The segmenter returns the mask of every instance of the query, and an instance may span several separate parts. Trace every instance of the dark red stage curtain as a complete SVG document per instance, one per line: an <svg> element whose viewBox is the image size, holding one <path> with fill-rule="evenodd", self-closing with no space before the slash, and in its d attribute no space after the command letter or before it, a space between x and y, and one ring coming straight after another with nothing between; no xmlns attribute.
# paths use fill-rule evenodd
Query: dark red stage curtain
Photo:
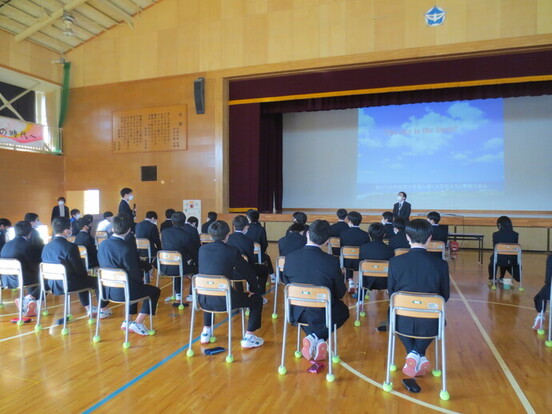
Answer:
<svg viewBox="0 0 552 414"><path fill-rule="evenodd" d="M283 182L282 165L282 120L283 118L281 113L265 114L261 115L260 130L260 151L259 192L258 207L260 212L266 212L281 211Z"/></svg>

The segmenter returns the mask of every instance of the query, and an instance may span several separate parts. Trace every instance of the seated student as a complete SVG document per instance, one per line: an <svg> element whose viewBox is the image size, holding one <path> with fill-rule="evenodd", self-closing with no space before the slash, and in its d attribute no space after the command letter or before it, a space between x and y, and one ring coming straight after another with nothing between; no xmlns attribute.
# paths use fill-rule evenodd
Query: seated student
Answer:
<svg viewBox="0 0 552 414"><path fill-rule="evenodd" d="M307 243L307 239L305 233L304 226L294 223L289 227L285 236L279 239L278 244L279 252L279 256L286 256L293 251L297 250L303 247Z"/></svg>
<svg viewBox="0 0 552 414"><path fill-rule="evenodd" d="M7 240L7 233L10 227L11 227L11 221L5 218L0 218L0 252L5 244L6 244Z"/></svg>
<svg viewBox="0 0 552 414"><path fill-rule="evenodd" d="M0 257L4 259L18 259L21 265L23 276L23 281L25 285L34 284L39 282L39 266L40 260L36 260L36 257L28 252L32 247L29 240L32 229L31 223L25 221L21 221L15 224L15 237L4 245L1 251ZM36 286L30 290L26 296L24 296L22 305L19 301L19 298L15 299L15 303L19 310L22 307L23 316L28 317L36 316L37 305L36 301L39 297L40 293L40 287ZM2 276L2 283L4 287L13 288L19 287L18 282L18 278L15 276Z"/></svg>
<svg viewBox="0 0 552 414"><path fill-rule="evenodd" d="M97 249L96 244L94 239L90 233L91 223L89 219L83 217L77 221L77 225L79 229L79 233L76 235L74 243L77 245L81 245L85 247L87 251L88 259L88 263L90 268L98 267L99 265L97 257Z"/></svg>
<svg viewBox="0 0 552 414"><path fill-rule="evenodd" d="M164 229L172 227L172 223L171 218L172 216L175 212L175 210L171 208L170 208L166 210L165 213L166 220L161 224L160 229L161 233Z"/></svg>
<svg viewBox="0 0 552 414"><path fill-rule="evenodd" d="M218 216L216 212L212 211L209 211L207 216L208 220L208 221L203 224L201 228L201 233L207 234L208 232L209 225L216 221Z"/></svg>
<svg viewBox="0 0 552 414"><path fill-rule="evenodd" d="M365 260L390 260L394 255L394 249L383 242L383 238L385 234L384 226L380 223L371 223L368 230L371 241L360 246L359 259L360 261ZM380 277L363 277L363 286L368 289L382 290L387 288L387 279Z"/></svg>
<svg viewBox="0 0 552 414"><path fill-rule="evenodd" d="M347 216L350 228L341 232L340 239L340 243L341 247L348 246L360 246L370 241L368 233L360 229L360 225L362 221L362 215L356 211L350 211ZM349 292L353 292L356 288L353 278L353 272L358 269L359 261L355 259L344 259L344 266L346 270L346 277L348 280L348 286Z"/></svg>
<svg viewBox="0 0 552 414"><path fill-rule="evenodd" d="M349 309L341 300L346 292L346 288L344 282L338 259L324 252L321 247L330 236L330 224L325 220L316 220L310 225L307 235L307 245L287 255L284 268L283 279L284 283L302 283L328 287L331 293L332 305L331 309L332 323L337 325L337 328L341 327L349 317ZM324 360L327 355L327 346L326 341L330 333L325 324L325 309L292 306L290 318L293 324L304 323L309 326L301 326L306 335L302 342L302 355L308 360Z"/></svg>
<svg viewBox="0 0 552 414"><path fill-rule="evenodd" d="M97 278L88 276L87 272L81 259L77 245L68 241L67 238L71 233L71 225L69 219L65 217L56 217L52 223L54 238L44 248L42 252L42 261L46 263L63 264L66 270L68 289L70 291L87 288L98 289ZM50 288L55 295L61 295L64 293L63 288L63 282L54 280L48 280L48 284ZM79 297L81 304L89 311L95 313L97 309L90 309L89 296L87 292L80 292ZM100 304L101 309L99 313L99 318L105 318L111 316L111 310L107 308L108 302L104 302Z"/></svg>
<svg viewBox="0 0 552 414"><path fill-rule="evenodd" d="M387 211L382 214L382 225L384 225L385 232L384 239L390 240L395 234L393 228L393 213L389 211Z"/></svg>
<svg viewBox="0 0 552 414"><path fill-rule="evenodd" d="M390 295L400 291L438 294L448 301L450 294L449 270L447 262L431 254L426 251L427 245L431 238L431 224L424 219L413 219L406 227L407 238L411 245L411 249L408 253L392 258L389 263L388 284L388 291ZM424 376L430 369L430 362L425 356L426 350L431 343L433 339L416 339L400 335L398 336L405 347L407 355L403 369L403 373L409 377ZM437 334L438 326L438 319L415 318L397 315L396 324L397 331L411 336L431 336Z"/></svg>
<svg viewBox="0 0 552 414"><path fill-rule="evenodd" d="M446 245L448 241L448 226L444 225L439 225L441 217L439 213L435 211L427 213L427 220L431 223L432 227L432 241L443 241Z"/></svg>
<svg viewBox="0 0 552 414"><path fill-rule="evenodd" d="M273 265L270 256L266 252L268 245L267 237L265 228L259 223L260 214L257 210L253 209L249 209L247 212L247 218L249 222L249 227L246 236L254 242L256 242L260 244L261 251L262 255L262 261L266 263L271 279L272 283L275 283L275 279Z"/></svg>
<svg viewBox="0 0 552 414"><path fill-rule="evenodd" d="M113 213L110 211L106 211L103 215L103 220L99 222L95 232L102 231L106 232L109 237L113 232L112 227Z"/></svg>
<svg viewBox="0 0 552 414"><path fill-rule="evenodd" d="M247 330L245 335L241 342L242 348L253 348L263 346L264 340L253 333L261 327L261 318L263 306L262 297L259 293L257 280L254 270L244 259L237 248L226 244L231 229L225 221L215 221L209 225L209 234L214 242L203 245L199 250L199 273L206 275L222 275L231 280L247 280L251 294L232 287L231 292L231 308L249 307L250 311ZM199 294L199 301L202 307L209 310L226 310L225 297L207 297ZM207 344L212 335L211 314L204 312L204 327L200 339L201 344Z"/></svg>
<svg viewBox="0 0 552 414"><path fill-rule="evenodd" d="M42 225L40 221L38 214L34 213L26 213L23 219L31 224L32 228L29 238L29 242L30 244L28 252L31 256L30 260L36 263L40 263L41 259L42 251L44 247L44 242L36 229Z"/></svg>
<svg viewBox="0 0 552 414"><path fill-rule="evenodd" d="M348 212L344 209L338 209L336 213L338 218L338 222L331 225L330 230L330 237L340 237L341 232L350 228L346 220ZM335 247L332 250L333 255L340 255L340 249Z"/></svg>
<svg viewBox="0 0 552 414"><path fill-rule="evenodd" d="M191 236L195 243L197 247L198 250L201 245L200 237L199 235L198 228L199 222L197 218L192 216L191 216L186 219L186 223L183 227L184 231L185 231Z"/></svg>
<svg viewBox="0 0 552 414"><path fill-rule="evenodd" d="M55 217L69 217L69 210L67 206L65 205L66 201L64 197L59 197L58 200L58 205L57 205L52 209L51 220L52 223Z"/></svg>
<svg viewBox="0 0 552 414"><path fill-rule="evenodd" d="M309 226L306 223L308 218L306 214L302 212L294 212L292 216L292 221L294 224L298 224L302 226L303 226L305 232L308 231Z"/></svg>
<svg viewBox="0 0 552 414"><path fill-rule="evenodd" d="M81 214L80 210L76 209L72 209L70 213L71 214L70 221L72 234L70 235L75 236L79 231L77 225L77 221L81 218Z"/></svg>
<svg viewBox="0 0 552 414"><path fill-rule="evenodd" d="M405 229L405 220L399 217L396 217L393 222L393 227L395 235L389 242L389 246L394 250L398 248L410 248L410 244L407 239Z"/></svg>
<svg viewBox="0 0 552 414"><path fill-rule="evenodd" d="M157 227L157 219L158 217L156 211L148 211L146 214L146 218L141 222L136 224L135 238L144 238L149 240L150 244L151 253L152 259L156 255L158 251L162 249L161 244L160 238L159 231ZM140 256L146 257L148 253L143 250L139 251Z"/></svg>
<svg viewBox="0 0 552 414"><path fill-rule="evenodd" d="M137 251L133 248L125 241L125 237L130 233L131 222L129 218L122 215L115 216L112 223L114 233L111 237L100 244L98 256L100 266L106 268L113 268L125 270L128 276L130 299L141 298L139 297L150 296L152 303L152 314L155 314L161 290L157 287L148 284L144 284L140 270L138 266L139 261ZM128 323L130 323L129 330L140 335L148 336L148 330L144 324L144 320L149 316L150 310L149 302L147 299L143 301L140 312L134 321L124 321L120 329L126 329ZM120 288L105 288L106 298L124 302L124 289ZM130 314L136 314L137 310L137 303L130 306Z"/></svg>
<svg viewBox="0 0 552 414"><path fill-rule="evenodd" d="M184 274L196 273L197 269L199 245L195 239L184 229L186 217L183 212L177 211L172 215L171 219L173 226L162 231L163 244L164 250L176 251L181 254L183 262L183 270ZM161 270L163 274L174 276L180 275L178 266L170 266L162 265ZM179 277L174 279L176 298L179 302L182 294L180 287L181 282ZM192 300L189 296L186 300Z"/></svg>
<svg viewBox="0 0 552 414"><path fill-rule="evenodd" d="M493 266L495 265L500 268L500 283L502 280L507 270L511 273L514 279L519 283L520 277L520 272L519 265L517 262L517 256L511 255L498 255L496 264L493 263L494 255L491 254L489 266L488 265L489 280L493 280ZM510 218L506 216L502 216L497 219L497 226L499 230L492 234L493 246L500 243L518 243L518 233L514 231Z"/></svg>
<svg viewBox="0 0 552 414"><path fill-rule="evenodd" d="M533 330L544 329L545 323L545 313L547 301L551 300L550 299L550 294L552 274L552 254L548 256L546 263L545 283L541 290L535 295L534 300L535 308L538 313L534 321L533 326Z"/></svg>

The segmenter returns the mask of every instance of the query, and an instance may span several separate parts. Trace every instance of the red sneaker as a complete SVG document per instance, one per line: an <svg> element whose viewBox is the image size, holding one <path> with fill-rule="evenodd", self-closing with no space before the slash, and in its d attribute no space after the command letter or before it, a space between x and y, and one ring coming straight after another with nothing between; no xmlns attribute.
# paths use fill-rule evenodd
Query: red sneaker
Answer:
<svg viewBox="0 0 552 414"><path fill-rule="evenodd" d="M406 358L404 368L403 366L402 372L409 377L415 377L417 372L416 370L419 358L418 355L417 355L413 353L409 353Z"/></svg>

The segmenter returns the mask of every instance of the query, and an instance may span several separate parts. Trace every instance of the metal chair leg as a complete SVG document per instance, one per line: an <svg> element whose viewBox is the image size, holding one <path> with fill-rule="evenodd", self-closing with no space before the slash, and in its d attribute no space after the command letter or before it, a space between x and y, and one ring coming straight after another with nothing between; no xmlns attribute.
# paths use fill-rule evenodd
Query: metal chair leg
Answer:
<svg viewBox="0 0 552 414"><path fill-rule="evenodd" d="M194 354L194 352L192 348L193 334L194 322L196 310L196 304L195 300L196 298L194 297L192 305L191 314L190 332L189 335L189 343L188 347L187 354L188 357L192 357Z"/></svg>
<svg viewBox="0 0 552 414"><path fill-rule="evenodd" d="M282 348L281 363L278 369L278 373L281 375L285 375L287 372L287 370L285 366L285 352L287 336L287 324L288 326L287 315L284 321L283 335L282 344Z"/></svg>

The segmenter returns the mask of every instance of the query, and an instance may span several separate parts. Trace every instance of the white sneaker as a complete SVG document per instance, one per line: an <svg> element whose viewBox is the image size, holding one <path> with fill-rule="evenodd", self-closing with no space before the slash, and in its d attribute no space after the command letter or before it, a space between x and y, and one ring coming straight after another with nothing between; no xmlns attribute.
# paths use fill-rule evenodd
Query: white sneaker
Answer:
<svg viewBox="0 0 552 414"><path fill-rule="evenodd" d="M263 298L263 305L265 305L269 302L268 298L264 297Z"/></svg>
<svg viewBox="0 0 552 414"><path fill-rule="evenodd" d="M121 326L121 330L126 330L127 326L127 321L123 321L123 322Z"/></svg>
<svg viewBox="0 0 552 414"><path fill-rule="evenodd" d="M276 283L276 276L275 274L271 274L270 277L271 283L274 284Z"/></svg>
<svg viewBox="0 0 552 414"><path fill-rule="evenodd" d="M100 309L99 316L100 319L104 319L112 316L112 311L110 308L106 308L104 309Z"/></svg>
<svg viewBox="0 0 552 414"><path fill-rule="evenodd" d="M206 331L204 330L201 334L200 339L200 343L203 344L208 344L212 335L212 329L210 329Z"/></svg>
<svg viewBox="0 0 552 414"><path fill-rule="evenodd" d="M30 300L26 303L25 307L26 307L25 311L23 315L26 317L33 317L37 316L37 301L31 298L28 299Z"/></svg>
<svg viewBox="0 0 552 414"><path fill-rule="evenodd" d="M130 331L143 336L147 336L149 335L148 330L144 324L142 323L137 323L133 321L133 322L130 323L129 327L129 331Z"/></svg>
<svg viewBox="0 0 552 414"><path fill-rule="evenodd" d="M534 330L544 329L543 328L543 327L545 323L545 318L543 314L541 313L539 313L535 318L532 328Z"/></svg>
<svg viewBox="0 0 552 414"><path fill-rule="evenodd" d="M189 294L186 298L186 300L184 301L191 303L193 302L193 295Z"/></svg>
<svg viewBox="0 0 552 414"><path fill-rule="evenodd" d="M253 334L246 334L246 336L241 340L241 344L242 348L254 348L262 346L264 344L264 340L261 338Z"/></svg>
<svg viewBox="0 0 552 414"><path fill-rule="evenodd" d="M314 355L315 353L317 344L319 339L313 334L310 334L303 338L301 352L304 358L310 361Z"/></svg>
<svg viewBox="0 0 552 414"><path fill-rule="evenodd" d="M357 287L353 279L352 278L348 280L348 289L349 293L353 293L356 289Z"/></svg>
<svg viewBox="0 0 552 414"><path fill-rule="evenodd" d="M181 293L177 293L175 296L175 300L179 302L180 302L182 297Z"/></svg>

